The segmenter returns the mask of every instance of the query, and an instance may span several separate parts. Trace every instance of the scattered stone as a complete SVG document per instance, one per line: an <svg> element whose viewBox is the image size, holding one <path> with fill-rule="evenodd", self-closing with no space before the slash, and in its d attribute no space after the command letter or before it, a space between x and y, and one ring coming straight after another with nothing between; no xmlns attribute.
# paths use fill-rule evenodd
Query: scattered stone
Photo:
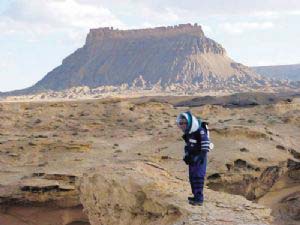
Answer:
<svg viewBox="0 0 300 225"><path fill-rule="evenodd" d="M72 150L76 151L83 152L90 150L91 147L90 144L79 144L73 143L75 144L70 144L64 147L68 150Z"/></svg>
<svg viewBox="0 0 300 225"><path fill-rule="evenodd" d="M258 161L263 162L267 162L268 160L266 158L260 157L259 156Z"/></svg>
<svg viewBox="0 0 300 225"><path fill-rule="evenodd" d="M215 173L207 177L208 180L213 180L221 178L221 175L219 173ZM227 164L226 163L226 165L227 165Z"/></svg>
<svg viewBox="0 0 300 225"><path fill-rule="evenodd" d="M90 131L90 129L86 128L82 129L79 129L79 131L85 133Z"/></svg>
<svg viewBox="0 0 300 225"><path fill-rule="evenodd" d="M233 165L231 164L225 164L226 167L229 172L233 167Z"/></svg>
<svg viewBox="0 0 300 225"><path fill-rule="evenodd" d="M161 156L161 159L164 160L171 159L169 156Z"/></svg>
<svg viewBox="0 0 300 225"><path fill-rule="evenodd" d="M255 165L250 164L246 161L241 159L238 159L234 161L234 168L237 169L246 169L251 170L260 171L260 168L253 166Z"/></svg>
<svg viewBox="0 0 300 225"><path fill-rule="evenodd" d="M289 98L288 97L285 101L289 103L291 103L293 100Z"/></svg>
<svg viewBox="0 0 300 225"><path fill-rule="evenodd" d="M49 164L47 163L49 162L44 162L39 164L38 163L38 167L43 167Z"/></svg>
<svg viewBox="0 0 300 225"><path fill-rule="evenodd" d="M87 112L81 112L79 115L82 117L91 115Z"/></svg>
<svg viewBox="0 0 300 225"><path fill-rule="evenodd" d="M48 136L46 135L38 135L34 137L38 138L48 138Z"/></svg>
<svg viewBox="0 0 300 225"><path fill-rule="evenodd" d="M241 159L238 159L234 161L234 167L242 168L246 168L247 166L247 162L246 161Z"/></svg>
<svg viewBox="0 0 300 225"><path fill-rule="evenodd" d="M79 158L75 158L74 161L83 161L83 159Z"/></svg>
<svg viewBox="0 0 300 225"><path fill-rule="evenodd" d="M276 145L276 148L280 150L285 150L287 149L283 146L281 145Z"/></svg>
<svg viewBox="0 0 300 225"><path fill-rule="evenodd" d="M248 152L250 151L246 148L244 147L239 150L242 152Z"/></svg>
<svg viewBox="0 0 300 225"><path fill-rule="evenodd" d="M43 172L35 172L37 173L33 173L32 176L35 177L42 177L46 174Z"/></svg>
<svg viewBox="0 0 300 225"><path fill-rule="evenodd" d="M42 120L40 119L36 119L35 122L35 124L38 124L42 122Z"/></svg>
<svg viewBox="0 0 300 225"><path fill-rule="evenodd" d="M29 142L28 145L31 146L37 146L37 144L33 142Z"/></svg>
<svg viewBox="0 0 300 225"><path fill-rule="evenodd" d="M9 153L8 155L12 157L18 157L20 155L16 153Z"/></svg>
<svg viewBox="0 0 300 225"><path fill-rule="evenodd" d="M292 154L294 158L299 159L300 159L300 153L298 152L294 149L291 148L287 150Z"/></svg>
<svg viewBox="0 0 300 225"><path fill-rule="evenodd" d="M300 180L300 162L295 161L291 159L289 159L287 163L288 171L288 175L291 179L296 180Z"/></svg>

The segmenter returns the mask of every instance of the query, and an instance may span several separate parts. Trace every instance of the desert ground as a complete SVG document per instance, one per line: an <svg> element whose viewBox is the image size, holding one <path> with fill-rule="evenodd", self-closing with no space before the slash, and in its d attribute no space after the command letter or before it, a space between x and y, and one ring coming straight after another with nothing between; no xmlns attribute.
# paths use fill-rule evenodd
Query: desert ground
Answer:
<svg viewBox="0 0 300 225"><path fill-rule="evenodd" d="M300 214L300 97L281 99L272 103L220 105L211 103L206 99L205 104L198 104L198 99L190 96L182 97L156 97L112 98L67 101L11 102L0 102L0 224L11 225L31 225L162 224L268 224L288 225L299 224ZM209 123L211 139L215 147L209 154L209 159L205 193L206 200L203 207L189 206L186 199L190 194L187 172L187 167L182 160L184 143L174 121L179 113L188 110Z"/></svg>

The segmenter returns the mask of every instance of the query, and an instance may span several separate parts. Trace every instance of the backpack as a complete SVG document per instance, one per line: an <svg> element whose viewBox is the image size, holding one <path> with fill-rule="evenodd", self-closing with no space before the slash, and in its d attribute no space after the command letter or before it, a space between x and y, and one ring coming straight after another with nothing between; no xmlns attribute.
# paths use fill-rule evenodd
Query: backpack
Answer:
<svg viewBox="0 0 300 225"><path fill-rule="evenodd" d="M201 128L202 128L206 131L208 138L210 141L210 145L209 147L211 151L214 147L214 145L210 139L210 135L208 126L208 122L206 122L202 121L198 116L197 118L199 123Z"/></svg>

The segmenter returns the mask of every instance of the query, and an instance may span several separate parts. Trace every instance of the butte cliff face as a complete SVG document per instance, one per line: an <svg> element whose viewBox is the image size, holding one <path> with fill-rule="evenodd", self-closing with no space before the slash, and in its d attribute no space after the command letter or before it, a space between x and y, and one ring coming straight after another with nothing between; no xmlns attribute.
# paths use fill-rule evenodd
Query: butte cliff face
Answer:
<svg viewBox="0 0 300 225"><path fill-rule="evenodd" d="M233 61L228 57L224 48L212 39L207 38L199 25L184 24L172 27L161 27L149 29L129 30L115 30L112 28L106 28L92 29L87 37L85 45L63 60L62 64L49 73L40 81L32 87L25 90L26 93L40 92L46 90L53 90L57 91L66 89L77 86L88 86L94 88L99 86L127 84L129 86L135 86L147 88L155 85L164 88L174 85L181 85L188 88L192 86L203 89L242 88L243 86L252 87L258 87L266 84L266 81L249 68Z"/></svg>

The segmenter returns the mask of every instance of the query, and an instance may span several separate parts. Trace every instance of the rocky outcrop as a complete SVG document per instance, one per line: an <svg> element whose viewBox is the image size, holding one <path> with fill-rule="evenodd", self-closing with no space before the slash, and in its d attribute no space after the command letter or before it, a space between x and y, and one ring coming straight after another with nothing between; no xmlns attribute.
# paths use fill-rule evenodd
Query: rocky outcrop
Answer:
<svg viewBox="0 0 300 225"><path fill-rule="evenodd" d="M300 162L290 159L288 159L286 163L281 163L275 166L269 166L262 171L261 173L255 170L244 160L239 159L234 162L234 165L227 166L229 173L222 174L218 173L213 174L208 177L208 186L214 190L230 192L229 193L242 195L251 200L259 200L259 202L272 207L274 216L276 216L275 224L289 224L293 225L299 223L300 215L299 207L300 201L299 190L300 168Z"/></svg>
<svg viewBox="0 0 300 225"><path fill-rule="evenodd" d="M294 158L300 160L300 153L298 152L294 149L291 148L288 150Z"/></svg>
<svg viewBox="0 0 300 225"><path fill-rule="evenodd" d="M294 222L299 221L300 221L300 192L298 191L287 196L280 201L280 205L279 206L281 211L282 219L285 220L291 219L295 221ZM292 224L293 224L293 221L289 221L291 225Z"/></svg>
<svg viewBox="0 0 300 225"><path fill-rule="evenodd" d="M207 198L205 205L201 208L191 206L187 203L186 194L189 188L186 183L169 175L163 168L153 163L129 162L116 165L110 164L103 165L95 170L91 170L82 177L80 190L82 202L92 225L111 225L116 224L123 225L140 224L151 225L158 224L163 225L172 224L176 225L183 224L215 224L213 225L228 223L233 224L269 224L271 221L270 210L250 202L239 196L231 196L227 194L214 192L215 191L205 190Z"/></svg>
<svg viewBox="0 0 300 225"><path fill-rule="evenodd" d="M14 206L6 206L0 205L0 221L1 225L34 225L36 224L43 225L47 224L52 225L90 225L86 216L82 212L82 207L80 206L68 208L60 208L45 206L32 206L34 205L26 206L22 205Z"/></svg>
<svg viewBox="0 0 300 225"><path fill-rule="evenodd" d="M214 190L225 191L229 193L242 195L246 197L247 199L252 200L258 199L268 192L286 171L290 174L294 174L296 170L287 169L283 166L270 166L266 168L260 173L261 169L250 164L244 160L238 159L232 164L226 164L229 172L225 174L213 174L208 177L208 186Z"/></svg>
<svg viewBox="0 0 300 225"><path fill-rule="evenodd" d="M7 185L0 185L0 224L11 225L15 224L22 225L41 224L74 225L90 225L87 217L83 212L83 208L79 199L79 193L75 183L77 176L70 174L37 172L28 176L22 177L18 182Z"/></svg>
<svg viewBox="0 0 300 225"><path fill-rule="evenodd" d="M287 164L288 170L288 176L292 179L298 181L300 181L300 162L298 161L296 161L289 159Z"/></svg>
<svg viewBox="0 0 300 225"><path fill-rule="evenodd" d="M0 187L0 203L9 205L20 204L26 205L26 204L39 206L40 205L49 205L57 207L74 207L80 205L79 197L78 191L75 186L75 182L76 176L72 175L64 174L55 174L37 173L33 173L31 177L24 177L18 182L14 184L10 187Z"/></svg>

